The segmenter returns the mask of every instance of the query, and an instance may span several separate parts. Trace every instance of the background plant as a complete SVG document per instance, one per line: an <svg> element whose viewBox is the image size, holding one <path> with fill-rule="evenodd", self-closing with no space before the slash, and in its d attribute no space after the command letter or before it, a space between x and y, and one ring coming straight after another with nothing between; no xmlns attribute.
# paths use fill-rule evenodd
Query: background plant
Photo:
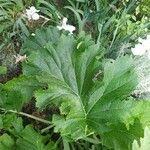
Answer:
<svg viewBox="0 0 150 150"><path fill-rule="evenodd" d="M121 2L117 0L111 1L106 0L102 1L103 0L87 1L86 0L80 1L69 0L63 2L59 0L55 0L51 1L47 0L25 1L26 0L16 1L11 1L1 0L0 2L1 20L2 24L0 26L1 40L1 44L0 48L2 52L1 55L1 65L4 60L4 65L12 67L15 63L7 63L9 62L13 62L14 58L10 56L12 56L19 52L21 44L26 36L28 36L35 31L37 27L50 24L57 25L60 21L63 16L69 17L70 22L78 28L78 32L83 30L92 34L94 38L103 48L105 53L110 57L115 57L122 54L126 53L131 46L132 46L132 42L136 40L139 36L143 36L147 33L149 28L149 24L148 19L146 19L149 15L140 11L138 11L140 6L146 7L147 2L139 3L134 0L126 1ZM36 22L28 22L26 18L23 17L26 8L30 7L33 5L40 10L40 15L44 17Z"/></svg>
<svg viewBox="0 0 150 150"><path fill-rule="evenodd" d="M13 66L17 66L15 64L14 55L15 55L20 52L19 51L21 47L22 41L32 33L34 33L35 29L44 25L46 25L46 23L58 22L58 18L59 14L54 5L52 5L49 3L43 0L35 1L17 0L12 0L8 2L7 0L1 0L0 3L0 22L1 20L0 29L0 56L1 54L0 61L1 65L6 65L9 69L16 68ZM34 5L39 9L41 10L40 15L41 13L41 17L39 21L30 21L25 17L26 9L32 6L33 5Z"/></svg>

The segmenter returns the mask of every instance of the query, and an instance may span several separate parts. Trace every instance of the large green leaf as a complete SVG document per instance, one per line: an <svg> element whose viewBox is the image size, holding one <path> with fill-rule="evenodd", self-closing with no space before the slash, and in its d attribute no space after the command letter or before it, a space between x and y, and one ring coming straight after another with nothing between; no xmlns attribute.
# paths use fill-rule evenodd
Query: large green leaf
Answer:
<svg viewBox="0 0 150 150"><path fill-rule="evenodd" d="M73 133L71 137L76 138L82 137L86 133L85 128L86 124L85 119L85 109L82 103L81 99L79 95L79 90L80 85L77 84L84 84L84 78L81 80L77 81L77 77L75 76L81 76L80 74L76 75L75 72L74 66L76 62L76 57L72 58L75 54L74 52L75 41L73 37L70 37L62 35L59 41L57 46L54 46L50 43L46 45L45 51L37 51L33 53L29 56L28 63L24 65L24 71L23 69L24 74L28 75L29 74L37 74L37 78L40 82L44 83L48 83L48 89L46 90L39 90L34 94L37 98L37 106L41 108L43 108L48 104L49 104L53 101L54 103L58 103L61 105L64 100L65 106L67 103L67 107L71 107L71 109L68 108L70 112L70 116L68 116L68 122L64 128L67 132L65 131L63 132L65 135ZM91 55L90 57L90 52L84 54L87 58L88 59L83 61L87 61L87 62L84 68L80 68L82 69L84 74L83 73L84 77L86 73L86 69L91 66L90 62L94 60L97 53L98 53L98 49L95 45L91 45L91 48L89 48L89 52L90 51L94 48L95 48L93 56ZM79 50L78 54L83 55L81 50ZM63 107L62 112L66 111ZM80 61L79 63L83 64L84 63ZM72 106L75 106L73 110ZM71 125L75 126L73 127L69 126ZM91 77L91 81L92 83L92 79ZM39 99L43 99L42 101ZM49 93L48 95L46 94ZM69 130L67 129L70 128Z"/></svg>
<svg viewBox="0 0 150 150"><path fill-rule="evenodd" d="M91 37L82 33L76 39L71 35L60 34L56 28L51 27L46 30L38 30L34 37L28 38L21 53L26 52L28 56L27 62L23 62L23 75L18 78L8 82L2 89L8 93L14 91L20 94L22 101L27 102L34 95L36 99L36 105L39 109L43 109L49 105L54 104L60 108L60 115L53 115L53 122L55 126L55 131L60 132L64 139L71 139L76 140L87 136L94 133L99 134L103 144L110 148L125 150L131 149L132 141L141 137L143 133L143 129L146 125L150 125L149 117L150 105L149 101L143 101L139 102L131 100L126 100L127 98L137 85L137 77L134 71L132 59L130 56L123 56L117 59L102 65L101 60L97 60L103 54L97 45L92 41ZM125 141L125 146L123 146L123 141Z"/></svg>
<svg viewBox="0 0 150 150"><path fill-rule="evenodd" d="M36 102L37 107L41 109L45 108L47 105L54 104L60 107L61 116L53 116L53 122L55 125L55 131L60 132L63 137L74 139L80 139L94 132L100 134L102 139L103 144L104 144L111 148L124 149L130 149L132 141L139 138L142 134L142 129L149 121L146 117L149 111L150 106L149 102L138 102L130 100L126 101L125 100L130 94L137 84L137 77L134 71L132 58L128 56L124 56L112 62L106 63L102 72L103 75L100 74L100 78L104 78L100 80L95 81L93 80L98 70L102 68L101 63L96 58L101 52L96 44L91 40L90 36L86 36L82 34L76 39L71 36L61 35L55 43L49 40L47 43L43 42L40 44L44 47L37 48L35 51L31 51L38 37L32 38L30 42L34 41L32 46L25 50L30 54L28 57L28 62L23 64L23 72L25 76L35 75L38 82L45 84L46 88L41 88L35 92ZM138 127L139 133L131 130ZM43 31L38 33L38 36L43 36ZM145 111L140 110L145 106ZM126 146L122 147L125 140ZM138 123L134 122L139 119ZM120 140L117 136L121 136Z"/></svg>

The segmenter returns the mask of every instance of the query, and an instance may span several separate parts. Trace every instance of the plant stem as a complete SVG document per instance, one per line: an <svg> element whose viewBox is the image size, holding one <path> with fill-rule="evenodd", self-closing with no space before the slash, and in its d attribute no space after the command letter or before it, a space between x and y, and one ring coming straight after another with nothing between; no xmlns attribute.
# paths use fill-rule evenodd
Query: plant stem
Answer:
<svg viewBox="0 0 150 150"><path fill-rule="evenodd" d="M111 49L114 42L116 38L117 33L119 28L120 22L118 23L113 35L113 38L110 45L109 50Z"/></svg>
<svg viewBox="0 0 150 150"><path fill-rule="evenodd" d="M41 133L43 133L48 130L54 127L54 125L51 125L41 130Z"/></svg>
<svg viewBox="0 0 150 150"><path fill-rule="evenodd" d="M55 143L56 148L57 147L59 143L60 143L62 139L61 137L61 135Z"/></svg>
<svg viewBox="0 0 150 150"><path fill-rule="evenodd" d="M0 108L0 110L1 110L7 113L7 112L14 113L20 115L25 116L29 118L31 118L40 122L42 122L46 124L51 124L53 123L49 121L44 119L40 118L37 117L23 112L19 112L12 110L5 110L4 108Z"/></svg>
<svg viewBox="0 0 150 150"><path fill-rule="evenodd" d="M99 23L98 26L99 34L97 39L97 43L100 47L100 41L102 30L102 24Z"/></svg>

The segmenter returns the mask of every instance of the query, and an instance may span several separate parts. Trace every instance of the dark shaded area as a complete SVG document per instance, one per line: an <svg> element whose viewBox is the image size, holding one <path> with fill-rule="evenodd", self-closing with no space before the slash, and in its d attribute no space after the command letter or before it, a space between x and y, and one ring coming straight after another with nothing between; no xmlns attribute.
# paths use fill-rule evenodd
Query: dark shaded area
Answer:
<svg viewBox="0 0 150 150"><path fill-rule="evenodd" d="M6 75L0 75L0 83L2 83L3 84L12 79L15 77L18 77L21 73L22 75L22 68L21 64L18 64L15 68L11 69L8 69L8 70Z"/></svg>

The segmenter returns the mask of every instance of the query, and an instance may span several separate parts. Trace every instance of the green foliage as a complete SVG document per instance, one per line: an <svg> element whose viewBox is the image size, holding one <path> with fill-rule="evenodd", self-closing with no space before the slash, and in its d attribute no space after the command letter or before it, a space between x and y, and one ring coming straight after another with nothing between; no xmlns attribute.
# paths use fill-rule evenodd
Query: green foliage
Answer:
<svg viewBox="0 0 150 150"><path fill-rule="evenodd" d="M142 0L144 1L140 2L138 8L137 7L137 12L141 14L140 15L144 14L145 15L149 17L150 17L150 12L149 14L150 10L150 6L149 8L150 1L148 0Z"/></svg>
<svg viewBox="0 0 150 150"><path fill-rule="evenodd" d="M0 136L0 149L3 150L24 150L28 149L33 150L47 150L51 149L52 150L56 150L56 148L53 142L51 142L48 136L43 136L36 132L31 125L29 125L24 128L22 124L22 120L21 118L17 118L16 115L8 114L4 115L1 115L0 118L0 129L3 130L4 133Z"/></svg>
<svg viewBox="0 0 150 150"><path fill-rule="evenodd" d="M15 65L11 56L15 55L18 50L24 39L32 33L40 26L46 26L50 24L54 24L56 26L64 16L69 18L69 23L73 24L76 28L76 33L79 33L84 30L85 31L91 33L97 43L99 43L104 50L104 53L108 56L116 59L117 56L126 53L127 51L132 45L133 40L135 40L140 36L144 36L147 34L150 25L148 19L145 19L145 16L149 16L144 12L135 14L141 6L146 7L148 2L146 0L141 3L134 1L122 1L116 0L112 1L108 0L102 0L88 1L82 0L78 1L72 0L65 1L55 0L38 0L34 1L30 0L23 0L17 1L13 0L8 2L7 0L2 0L0 3L0 11L1 13L0 18L1 22L0 29L0 50L3 50L2 54L0 53L1 56L9 51L10 54L7 60L6 66ZM39 13L41 16L40 20L36 21L28 21L24 16L25 10L31 6L34 6L41 11ZM6 58L0 58L0 61L5 62ZM11 44L11 50L9 49ZM11 64L9 62L10 60Z"/></svg>
<svg viewBox="0 0 150 150"><path fill-rule="evenodd" d="M1 136L0 137L0 149L3 150L9 150L14 149L14 144L15 144L13 139L10 137L12 136L10 136L6 133Z"/></svg>
<svg viewBox="0 0 150 150"><path fill-rule="evenodd" d="M140 139L140 145L138 141L134 140L133 144L132 145L132 150L149 150L150 148L150 131L148 127L146 127L144 131L144 137Z"/></svg>
<svg viewBox="0 0 150 150"><path fill-rule="evenodd" d="M46 17L51 18L51 22L55 23L59 21L59 19L62 15L61 14L55 5L54 2L53 2L50 0L38 0L37 5L41 12L41 13L45 15ZM46 20L46 22L44 24L48 22Z"/></svg>
<svg viewBox="0 0 150 150"><path fill-rule="evenodd" d="M31 76L25 77L27 76L20 76L20 78L16 79L15 78L12 80L8 82L3 86L0 87L0 107L2 107L8 110L11 109L15 110L20 111L24 103L25 103L29 102L33 95L32 96L33 91L41 87L42 85L36 79Z"/></svg>
<svg viewBox="0 0 150 150"><path fill-rule="evenodd" d="M46 144L49 139L47 138L49 137L45 137L38 134L32 127L33 126L26 126L24 130L22 132L21 131L20 138L18 138L16 142L16 146L18 150L24 150L28 149L33 150L47 150L51 149L52 150L56 150L56 149L53 143L51 142L50 142L47 144L45 146L45 142Z"/></svg>
<svg viewBox="0 0 150 150"><path fill-rule="evenodd" d="M69 11L72 11L75 17L76 21L73 21L73 23L77 23L78 28L79 32L83 30L92 33L92 34L94 38L97 42L98 43L105 48L105 53L106 53L108 57L116 58L119 55L121 55L127 52L128 48L130 48L132 45L133 40L135 40L139 37L144 36L148 33L150 25L148 19L147 20L145 16L148 16L148 10L146 15L142 14L144 13L139 14L135 13L142 4L140 3L146 3L144 2L139 2L134 0L130 1L126 0L125 1L113 0L115 1L107 0L96 0L92 2L90 1L85 1L84 3L80 3L76 1L72 1L70 0L69 6L65 6L66 9L69 9Z"/></svg>
<svg viewBox="0 0 150 150"><path fill-rule="evenodd" d="M22 31L25 35L29 35L29 32L25 24L25 19L23 17L22 12L23 14L24 5L22 0L19 1L19 0L16 1L14 0L8 2L7 0L1 0L0 3L1 8L0 9L1 14L0 17L2 24L0 26L0 33L5 32L10 30L14 34L16 33L14 32L19 32L19 29L23 30Z"/></svg>
<svg viewBox="0 0 150 150"><path fill-rule="evenodd" d="M56 150L57 148L67 150L73 150L77 149L82 150L106 150L110 149L119 150L147 150L149 145L149 139L150 116L150 101L136 101L131 96L132 91L136 88L138 81L134 68L132 57L126 54L138 37L144 37L148 32L150 25L147 18L149 16L148 11L148 0L140 2L133 0L125 0L121 1L117 0L97 0L93 1L81 0L69 0L65 1L57 0L13 0L9 1L5 0L0 0L0 64L0 75L4 75L9 72L10 68L20 66L20 64L15 64L15 56L18 52L22 55L27 54L27 60L21 64L22 70L22 75L0 85L0 128L1 132L0 139L0 150ZM60 21L63 17L67 17L70 24L76 27L76 35L68 35L63 30L62 34L56 27L48 26L50 24L57 26ZM40 19L37 21L29 21L25 16L25 10L33 5L40 10ZM31 117L32 119L43 120L51 125L40 131L40 124L36 125L29 122L23 117ZM31 114L24 113L24 106L30 102L34 103L34 99L36 107ZM32 114L42 115L47 111L49 112L43 115L49 120L40 119ZM56 133L53 138L49 134L51 131ZM60 110L50 112L53 107ZM16 114L25 116L20 118ZM9 63L8 71L4 66L8 66ZM40 25L43 29L37 29ZM89 32L91 36L84 33ZM31 33L35 33L35 35L31 36ZM47 26L46 30L43 26ZM58 140L55 136L59 136ZM139 138L144 136L144 139Z"/></svg>
<svg viewBox="0 0 150 150"><path fill-rule="evenodd" d="M26 101L24 100L28 101L30 100L32 96L32 92L36 89L40 87L40 83L38 83L36 79L34 77L30 76L26 77L27 76L20 76L20 78L15 78L9 82L8 82L3 86L3 90L7 92L11 92L13 89L13 92L20 93L21 93L23 100Z"/></svg>
<svg viewBox="0 0 150 150"><path fill-rule="evenodd" d="M8 92L4 91L1 87L0 92L0 107L2 107L8 110L11 109L15 110L20 111L21 107L23 106L23 102L21 93L16 92L18 91L12 90Z"/></svg>
<svg viewBox="0 0 150 150"><path fill-rule="evenodd" d="M150 104L148 101L142 101L138 102L131 100L126 100L126 99L134 89L137 84L137 77L134 71L133 62L132 58L129 56L123 56L114 61L103 63L101 53L98 44L94 44L90 36L88 36L82 33L76 38L70 35L59 34L56 28L51 27L46 30L37 30L35 37L32 37L25 42L23 52L28 53L28 61L23 64L23 76L13 80L4 85L3 90L9 92L12 88L22 95L23 95L22 101L24 102L30 100L33 94L36 99L36 106L41 110L50 105L54 104L60 108L60 115L53 115L53 123L55 126L55 132L60 132L64 140L77 140L88 136L94 133L100 135L102 144L110 148L126 150L131 148L132 140L137 139L143 135L143 129L146 125L150 125L148 117ZM102 73L97 77L96 75L100 69ZM53 33L56 32L54 39L53 37Z"/></svg>
<svg viewBox="0 0 150 150"><path fill-rule="evenodd" d="M15 62L14 55L19 52L22 43L24 39L25 38L32 34L38 27L45 26L48 24L58 24L59 20L58 19L61 15L54 5L54 2L51 3L44 0L35 0L37 1L29 0L9 0L11 1L5 0L0 0L0 23L1 21L0 28L0 65L4 65L8 67L9 70L13 70L16 66ZM29 21L26 15L26 9L28 9L32 6L35 6L36 9L40 10L39 15L40 15L40 19L35 21L31 20Z"/></svg>

